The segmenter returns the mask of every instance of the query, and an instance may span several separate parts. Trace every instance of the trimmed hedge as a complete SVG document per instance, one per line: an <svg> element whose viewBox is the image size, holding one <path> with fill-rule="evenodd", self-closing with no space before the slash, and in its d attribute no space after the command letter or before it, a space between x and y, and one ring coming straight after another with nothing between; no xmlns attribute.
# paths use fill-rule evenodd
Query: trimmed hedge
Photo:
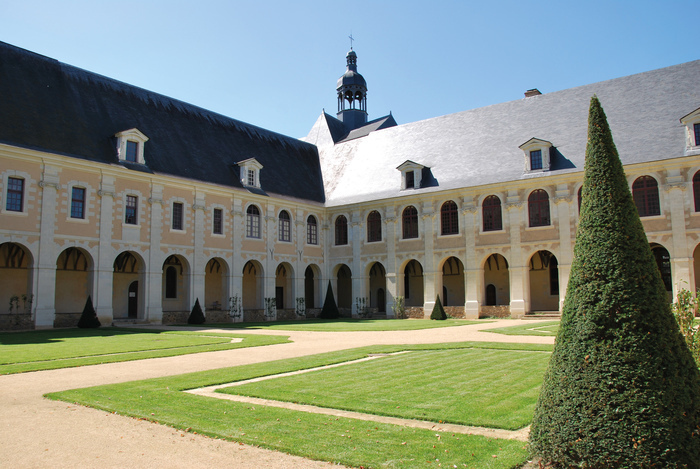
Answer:
<svg viewBox="0 0 700 469"><path fill-rule="evenodd" d="M90 296L89 295L77 325L80 328L99 328L101 325L96 313Z"/></svg>
<svg viewBox="0 0 700 469"><path fill-rule="evenodd" d="M437 295L435 304L430 317L431 320L446 320L447 316L441 303L439 295Z"/></svg>
<svg viewBox="0 0 700 469"><path fill-rule="evenodd" d="M530 450L552 467L619 468L700 468L700 384L698 371L671 312L665 289L640 220L602 107L595 95L590 102L588 140L580 217L571 272L556 344L537 404L530 434Z"/></svg>
<svg viewBox="0 0 700 469"><path fill-rule="evenodd" d="M200 305L198 298L197 298L192 310L188 318L187 323L195 325L204 324L206 320Z"/></svg>
<svg viewBox="0 0 700 469"><path fill-rule="evenodd" d="M334 298L333 293L332 286L329 280L326 296L325 299L324 304L318 318L325 319L336 319L340 318L340 313Z"/></svg>

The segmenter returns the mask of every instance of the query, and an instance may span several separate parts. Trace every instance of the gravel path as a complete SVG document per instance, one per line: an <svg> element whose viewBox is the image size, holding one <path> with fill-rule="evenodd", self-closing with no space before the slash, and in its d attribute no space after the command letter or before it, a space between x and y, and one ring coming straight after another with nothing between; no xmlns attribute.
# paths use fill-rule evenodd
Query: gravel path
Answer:
<svg viewBox="0 0 700 469"><path fill-rule="evenodd" d="M281 468L315 468L330 467L331 463L324 463L246 445L180 432L168 427L43 398L44 393L102 384L115 383L308 355L375 344L408 344L475 341L534 343L553 343L553 337L511 336L482 332L478 330L521 324L519 320L501 320L490 323L416 331L372 332L339 332L335 333L216 329L210 331L249 334L289 335L293 343L92 366L0 376L0 467L15 468L72 468L76 467L117 468L149 467L154 468L188 468L233 467L240 469L268 467Z"/></svg>

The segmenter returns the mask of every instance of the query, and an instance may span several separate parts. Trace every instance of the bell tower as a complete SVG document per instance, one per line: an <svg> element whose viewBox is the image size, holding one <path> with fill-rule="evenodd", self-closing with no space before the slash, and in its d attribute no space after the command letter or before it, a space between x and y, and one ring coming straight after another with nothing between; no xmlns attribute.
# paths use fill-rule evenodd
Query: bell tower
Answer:
<svg viewBox="0 0 700 469"><path fill-rule="evenodd" d="M366 82L362 75L357 72L357 56L352 47L346 56L347 64L346 72L338 79L337 86L338 108L337 118L344 123L347 132L360 127L367 123L367 108L366 104L367 88Z"/></svg>

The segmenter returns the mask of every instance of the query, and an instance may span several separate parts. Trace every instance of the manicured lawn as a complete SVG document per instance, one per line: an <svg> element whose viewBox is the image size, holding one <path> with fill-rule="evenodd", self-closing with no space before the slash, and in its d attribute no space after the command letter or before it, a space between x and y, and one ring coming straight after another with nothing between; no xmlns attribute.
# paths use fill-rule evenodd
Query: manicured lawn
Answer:
<svg viewBox="0 0 700 469"><path fill-rule="evenodd" d="M524 335L547 336L556 336L559 328L559 321L548 321L544 322L541 322L516 326L512 326L490 329L482 330L485 332L490 332L508 335Z"/></svg>
<svg viewBox="0 0 700 469"><path fill-rule="evenodd" d="M242 329L264 329L294 331L346 332L351 331L389 331L416 330L458 326L481 323L485 321L474 321L459 319L438 320L420 319L401 320L393 319L357 319L343 318L345 319L329 320L314 319L294 321L265 322L249 323L208 324L202 327L208 327Z"/></svg>
<svg viewBox="0 0 700 469"><path fill-rule="evenodd" d="M226 388L220 392L348 410L404 418L515 430L525 427L532 417L541 382L550 354L541 352L519 352L477 349L455 350L414 352L385 357L335 368Z"/></svg>
<svg viewBox="0 0 700 469"><path fill-rule="evenodd" d="M73 329L36 331L13 333L0 333L0 374L5 374L52 369L179 355L211 351L289 342L285 336L258 336L178 331L166 331L118 328L100 328L98 329ZM241 342L231 342L235 338L244 338Z"/></svg>
<svg viewBox="0 0 700 469"><path fill-rule="evenodd" d="M358 467L391 468L444 467L508 469L520 466L527 458L526 444L522 442L424 430L234 402L189 394L180 391L198 387L237 381L358 359L370 353L389 353L404 350L414 351L405 356L431 355L442 360L459 362L459 351L473 353L462 356L464 372L457 375L451 374L449 383L441 374L441 363L428 360L430 366L422 368L414 383L399 383L389 378L371 392L388 397L398 392L411 396L400 405L410 407L417 403L432 403L446 408L450 403L442 403L423 387L431 378L452 392L459 393L482 380L474 378L469 361L495 353L482 367L488 371L492 364L500 367L510 353L516 362L526 355L538 363L550 354L532 353L553 350L549 345L492 344L484 343L458 343L409 346L375 346L312 356L188 374L170 377L67 391L46 395L52 399L59 399L172 426L181 430L256 445L305 457ZM498 384L493 386L489 394L500 394L515 383L492 373ZM348 380L359 384L367 378L368 370L361 367ZM540 383L544 370L541 365L533 365L532 371ZM383 363L386 368L409 364L397 362L388 365L379 358L366 364ZM308 392L313 394L326 387L326 383L320 381ZM468 406L477 414L484 404L478 401Z"/></svg>

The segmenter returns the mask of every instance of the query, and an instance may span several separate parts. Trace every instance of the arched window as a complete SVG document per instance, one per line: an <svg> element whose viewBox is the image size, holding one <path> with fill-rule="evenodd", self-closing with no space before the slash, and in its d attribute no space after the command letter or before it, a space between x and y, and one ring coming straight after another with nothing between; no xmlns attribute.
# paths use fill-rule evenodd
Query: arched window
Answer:
<svg viewBox="0 0 700 469"><path fill-rule="evenodd" d="M317 220L313 215L309 215L307 219L307 244L316 245L318 244L318 233Z"/></svg>
<svg viewBox="0 0 700 469"><path fill-rule="evenodd" d="M459 234L458 213L457 204L451 200L444 203L441 208L441 234L444 235Z"/></svg>
<svg viewBox="0 0 700 469"><path fill-rule="evenodd" d="M497 231L502 230L502 221L501 202L499 196L491 195L484 199L482 206L483 226L483 231Z"/></svg>
<svg viewBox="0 0 700 469"><path fill-rule="evenodd" d="M418 214L417 209L413 206L408 206L403 210L402 217L402 231L404 239L418 238Z"/></svg>
<svg viewBox="0 0 700 469"><path fill-rule="evenodd" d="M528 198L529 223L529 227L549 226L550 224L549 197L547 192L541 189L539 189L532 192Z"/></svg>
<svg viewBox="0 0 700 469"><path fill-rule="evenodd" d="M165 297L170 299L173 298L177 298L177 269L173 266L168 266L166 269L166 274Z"/></svg>
<svg viewBox="0 0 700 469"><path fill-rule="evenodd" d="M279 240L282 241L287 242L291 241L290 216L288 212L283 210L279 215Z"/></svg>
<svg viewBox="0 0 700 469"><path fill-rule="evenodd" d="M347 220L345 216L341 215L336 218L335 223L335 245L348 245L348 239Z"/></svg>
<svg viewBox="0 0 700 469"><path fill-rule="evenodd" d="M246 223L246 237L251 238L260 238L260 212L257 206L253 205L250 205L247 210Z"/></svg>
<svg viewBox="0 0 700 469"><path fill-rule="evenodd" d="M382 240L381 223L381 214L377 211L373 211L368 214L367 220L367 242L376 242Z"/></svg>
<svg viewBox="0 0 700 469"><path fill-rule="evenodd" d="M693 185L694 207L694 212L700 212L700 170L693 176Z"/></svg>
<svg viewBox="0 0 700 469"><path fill-rule="evenodd" d="M635 180L632 187L633 198L637 208L640 217L644 217L660 215L660 209L658 187L657 181L652 176L642 176Z"/></svg>

